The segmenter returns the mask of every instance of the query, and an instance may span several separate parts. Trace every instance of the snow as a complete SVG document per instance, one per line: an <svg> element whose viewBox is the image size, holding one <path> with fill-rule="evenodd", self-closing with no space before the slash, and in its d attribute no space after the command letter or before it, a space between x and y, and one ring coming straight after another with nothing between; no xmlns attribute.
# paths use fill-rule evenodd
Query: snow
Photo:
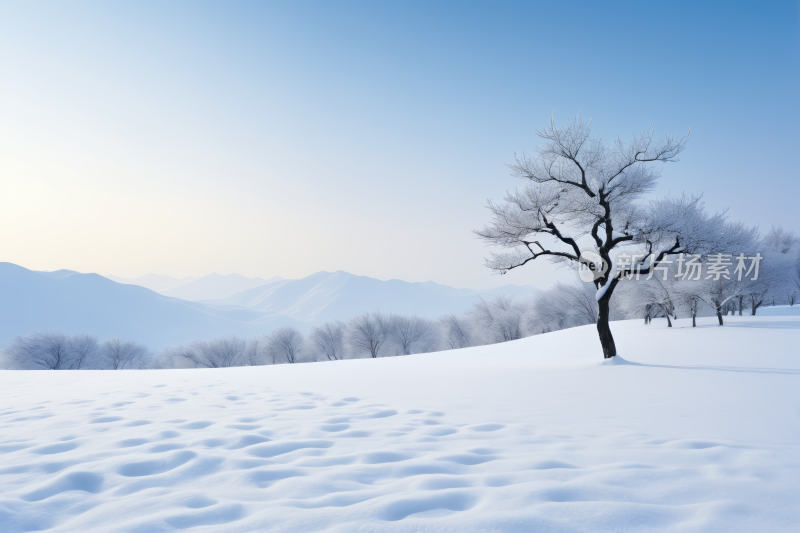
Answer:
<svg viewBox="0 0 800 533"><path fill-rule="evenodd" d="M800 316L800 304L795 304L794 306L784 305L773 306L759 307L757 311L757 316ZM745 313L749 312L749 310L745 308Z"/></svg>
<svg viewBox="0 0 800 533"><path fill-rule="evenodd" d="M404 532L797 531L800 526L800 358L797 354L799 316L731 317L719 328L714 317L700 319L698 329L682 318L673 329L658 319L646 327L639 320L611 323L622 358L603 361L593 325L497 345L395 358L208 370L87 371L1 371L3 408L0 412L0 523L3 531L114 532Z"/></svg>
<svg viewBox="0 0 800 533"><path fill-rule="evenodd" d="M607 282L597 290L596 295L596 301L600 301L603 297L610 286L612 280L615 276L617 271L617 262L615 257L610 266L610 271L607 277Z"/></svg>

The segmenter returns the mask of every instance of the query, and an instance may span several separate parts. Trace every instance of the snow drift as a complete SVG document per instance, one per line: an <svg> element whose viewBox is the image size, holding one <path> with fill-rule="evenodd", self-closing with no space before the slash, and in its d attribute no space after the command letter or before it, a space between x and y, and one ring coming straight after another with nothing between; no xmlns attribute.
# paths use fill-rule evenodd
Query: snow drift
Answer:
<svg viewBox="0 0 800 533"><path fill-rule="evenodd" d="M85 371L4 371L0 420L0 519L4 531L161 532L184 530L203 532L247 532L594 531L797 531L800 494L799 316L787 317L728 317L725 328L704 317L694 330L685 319L672 328L632 321L611 323L623 358L603 365L594 326L581 327L496 345L395 358L208 370Z"/></svg>

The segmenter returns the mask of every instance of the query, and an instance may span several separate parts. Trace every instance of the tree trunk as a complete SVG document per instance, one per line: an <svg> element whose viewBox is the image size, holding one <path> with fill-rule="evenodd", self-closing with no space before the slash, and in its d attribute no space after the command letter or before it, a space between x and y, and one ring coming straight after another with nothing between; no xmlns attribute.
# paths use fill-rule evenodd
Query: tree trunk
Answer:
<svg viewBox="0 0 800 533"><path fill-rule="evenodd" d="M739 316L742 316L743 302L743 296L739 296Z"/></svg>
<svg viewBox="0 0 800 533"><path fill-rule="evenodd" d="M751 296L751 316L755 316L756 315L756 311L761 302L757 303L755 297Z"/></svg>
<svg viewBox="0 0 800 533"><path fill-rule="evenodd" d="M692 319L693 327L696 327L696 315L694 314L692 314Z"/></svg>
<svg viewBox="0 0 800 533"><path fill-rule="evenodd" d="M723 321L722 314L720 309L717 309L717 316L719 323L720 326L724 326Z"/></svg>
<svg viewBox="0 0 800 533"><path fill-rule="evenodd" d="M669 314L668 313L664 316L666 316L668 323L668 327L672 327L672 325Z"/></svg>
<svg viewBox="0 0 800 533"><path fill-rule="evenodd" d="M597 328L603 351L604 358L608 359L613 357L617 354L614 340L610 329L609 320L610 311L609 300L605 298L601 298L598 302L598 313Z"/></svg>

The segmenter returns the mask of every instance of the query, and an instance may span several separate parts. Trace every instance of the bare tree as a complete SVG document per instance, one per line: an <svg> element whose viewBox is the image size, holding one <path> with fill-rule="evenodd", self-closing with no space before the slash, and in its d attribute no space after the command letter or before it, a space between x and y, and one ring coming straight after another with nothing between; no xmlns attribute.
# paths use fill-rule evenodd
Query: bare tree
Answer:
<svg viewBox="0 0 800 533"><path fill-rule="evenodd" d="M533 302L534 314L531 318L529 328L539 327L541 333L547 333L553 331L558 331L573 326L571 312L570 308L566 302L563 294L556 288L538 293Z"/></svg>
<svg viewBox="0 0 800 533"><path fill-rule="evenodd" d="M792 231L788 231L779 226L773 226L760 242L764 256L758 279L749 283L750 289L747 295L750 302L751 314L755 315L757 310L770 296L774 307L775 294L786 294L788 303L794 305L798 264L797 259L799 240Z"/></svg>
<svg viewBox="0 0 800 533"><path fill-rule="evenodd" d="M440 326L443 330L442 336L446 344L452 349L457 349L472 346L471 335L464 319L454 314L450 314L444 316L439 319Z"/></svg>
<svg viewBox="0 0 800 533"><path fill-rule="evenodd" d="M696 319L700 304L702 300L698 295L694 294L687 294L685 297L685 301L691 315L692 319L692 327L696 327Z"/></svg>
<svg viewBox="0 0 800 533"><path fill-rule="evenodd" d="M260 341L257 339L246 342L246 348L244 349L243 358L247 365L252 366L264 365L263 360L262 353L260 349Z"/></svg>
<svg viewBox="0 0 800 533"><path fill-rule="evenodd" d="M273 331L269 338L267 350L272 354L274 364L280 357L293 364L298 362L303 343L303 337L299 330L291 326L282 326Z"/></svg>
<svg viewBox="0 0 800 533"><path fill-rule="evenodd" d="M146 355L147 349L134 341L123 341L118 338L110 338L101 345L100 356L101 360L109 367L114 370L127 368L131 368L135 363Z"/></svg>
<svg viewBox="0 0 800 533"><path fill-rule="evenodd" d="M592 285L586 283L578 285L558 282L554 288L560 299L566 308L570 310L572 315L576 318L576 325L597 323L598 311L597 301L595 295L596 291L592 290Z"/></svg>
<svg viewBox="0 0 800 533"><path fill-rule="evenodd" d="M610 146L604 145L600 138L590 139L591 124L578 117L565 127L557 127L551 117L550 126L536 133L548 142L537 149L535 156L518 158L511 167L514 175L529 181L522 191L507 193L504 204L487 204L493 215L493 222L475 233L487 243L512 249L511 253L493 254L487 261L488 267L501 273L520 267L542 256L556 263L580 263L582 253L575 238L570 235L568 228L592 237L598 254L606 266L611 265L611 252L620 245L635 242L646 244L646 253L639 264L653 255L652 266L641 271L646 273L667 256L681 250L680 235L674 236L674 244L654 255L652 236L654 227L642 218L636 203L646 193L653 190L659 176L649 163L675 161L686 145L689 136L679 139L669 135L657 142L651 128L627 144L618 139ZM609 325L610 299L624 269L615 271L610 268L596 279L598 310L597 328L605 358L615 357L616 349Z"/></svg>
<svg viewBox="0 0 800 533"><path fill-rule="evenodd" d="M668 327L672 327L671 316L677 320L676 307L669 281L665 281L657 276L652 279L652 283L644 285L644 291L647 296L645 302L648 307L652 310L658 310L653 315L648 309L648 316L656 317L659 314L667 319ZM669 280L671 278L664 276Z"/></svg>
<svg viewBox="0 0 800 533"><path fill-rule="evenodd" d="M390 317L391 325L391 336L401 349L404 356L410 354L412 345L422 342L433 333L433 327L430 321L415 315L410 317L399 315L393 315Z"/></svg>
<svg viewBox="0 0 800 533"><path fill-rule="evenodd" d="M789 271L789 275L790 283L798 290L800 290L800 255L796 254L794 258L794 264L790 267Z"/></svg>
<svg viewBox="0 0 800 533"><path fill-rule="evenodd" d="M205 343L206 361L213 362L212 366L217 367L229 367L238 366L244 364L244 356L247 344L246 341L236 336L225 336Z"/></svg>
<svg viewBox="0 0 800 533"><path fill-rule="evenodd" d="M798 240L793 231L782 228L784 227L772 225L770 231L764 236L764 244L769 248L782 254L786 254L793 250L796 245Z"/></svg>
<svg viewBox="0 0 800 533"><path fill-rule="evenodd" d="M475 233L485 242L512 250L506 253L492 254L485 264L501 274L542 257L558 264L577 266L591 262L578 246L578 239L589 235L593 242L592 260L595 256L601 264L594 281L598 306L597 328L605 359L616 355L616 348L609 324L611 298L616 287L623 278L634 272L643 275L658 267L669 256L684 252L697 253L725 249L734 242L719 229L725 225L725 212L710 217L706 215L699 197L667 199L645 205L641 203L644 195L655 187L660 173L651 166L656 162L674 162L685 147L689 136L679 138L669 135L657 141L651 129L626 143L618 139L610 146L590 137L591 124L578 117L565 127L557 127L552 119L548 127L536 133L547 142L537 149L535 155L519 157L511 167L514 175L528 181L523 190L507 193L503 204L487 204L493 216L492 222ZM628 244L638 245L639 253L628 264L612 262L612 252Z"/></svg>
<svg viewBox="0 0 800 533"><path fill-rule="evenodd" d="M490 343L504 342L523 338L523 324L524 310L522 306L506 295L500 295L489 301L485 300L481 297L474 303L469 312L475 323L484 332L485 342Z"/></svg>
<svg viewBox="0 0 800 533"><path fill-rule="evenodd" d="M91 334L86 333L82 333L71 336L70 343L72 355L72 364L71 368L78 369L84 368L86 365L90 365L94 359L99 355L99 343L97 337Z"/></svg>
<svg viewBox="0 0 800 533"><path fill-rule="evenodd" d="M353 347L361 351L368 352L372 358L377 358L383 345L391 332L390 323L386 316L378 312L365 312L351 319L348 325L348 340Z"/></svg>
<svg viewBox="0 0 800 533"><path fill-rule="evenodd" d="M15 337L5 351L19 368L28 368L54 370L69 369L73 368L74 362L69 343L70 338L66 333L49 331L43 332L34 331L24 336Z"/></svg>
<svg viewBox="0 0 800 533"><path fill-rule="evenodd" d="M181 364L187 362L184 358L180 356L181 349L169 346L163 349L152 357L148 362L147 368L152 369L169 369L182 367Z"/></svg>
<svg viewBox="0 0 800 533"><path fill-rule="evenodd" d="M696 319L702 305L707 303L704 297L706 290L706 280L700 281L683 281L679 283L675 283L673 287L675 305L686 310L692 319L692 327L696 327ZM670 270L669 275L675 280L674 271Z"/></svg>
<svg viewBox="0 0 800 533"><path fill-rule="evenodd" d="M566 299L583 323L588 324L596 323L598 316L598 309L595 291L591 291L592 285L583 283L579 286L558 284L557 287L563 291Z"/></svg>
<svg viewBox="0 0 800 533"><path fill-rule="evenodd" d="M728 279L720 278L719 280L715 280L706 284L706 302L713 308L718 320L720 326L724 325L723 315L726 313L726 306L731 300L743 295L747 289L747 285L735 279Z"/></svg>
<svg viewBox="0 0 800 533"><path fill-rule="evenodd" d="M333 322L328 322L319 327L313 328L309 337L312 342L324 353L328 360L339 360L344 358L344 344L346 325L338 320Z"/></svg>
<svg viewBox="0 0 800 533"><path fill-rule="evenodd" d="M768 294L769 290L769 286L762 286L762 290L750 292L748 295L750 302L751 311L751 315L755 316L757 310L764 302ZM774 300L773 305L774 307Z"/></svg>
<svg viewBox="0 0 800 533"><path fill-rule="evenodd" d="M89 367L95 364L98 354L98 342L95 336L86 333L74 334L48 331L46 332L32 332L27 335L16 337L5 350L13 363L17 368L32 369L51 369L55 370L70 369L79 369Z"/></svg>
<svg viewBox="0 0 800 533"><path fill-rule="evenodd" d="M524 336L522 327L524 311L522 305L517 302L513 301L513 298L503 295L495 297L491 302L495 309L495 326L499 337L503 342L520 339Z"/></svg>
<svg viewBox="0 0 800 533"><path fill-rule="evenodd" d="M208 341L197 341L190 344L187 350L182 353L182 356L192 361L196 367L219 368L239 366L245 364L245 353L248 342L236 336L226 336Z"/></svg>

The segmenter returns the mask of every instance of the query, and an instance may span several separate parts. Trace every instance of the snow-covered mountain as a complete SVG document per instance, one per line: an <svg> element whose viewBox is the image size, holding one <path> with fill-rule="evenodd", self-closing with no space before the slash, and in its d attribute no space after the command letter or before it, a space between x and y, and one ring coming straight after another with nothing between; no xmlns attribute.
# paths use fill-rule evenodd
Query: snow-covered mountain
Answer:
<svg viewBox="0 0 800 533"><path fill-rule="evenodd" d="M321 322L333 319L345 320L362 312L375 310L404 314L413 314L433 318L450 313L462 313L480 296L489 297L503 294L522 298L533 293L534 288L530 286L507 285L487 290L457 289L431 282L411 283L399 280L382 281L364 276L358 276L341 271L331 273L319 272L298 280L283 280L243 291L222 299L201 301L206 305L220 309L246 309L262 311L269 316L278 315L287 316L302 322Z"/></svg>
<svg viewBox="0 0 800 533"><path fill-rule="evenodd" d="M36 272L8 263L0 263L0 293L3 297L0 307L0 347L15 337L33 330L61 330L73 333L88 331L100 337L117 336L145 344L154 350L166 345L233 334L251 336L267 333L279 325L293 325L305 331L327 320L347 320L362 312L375 310L435 318L448 313L463 313L479 296L490 297L499 294L524 297L532 293L533 287L508 285L485 291L453 288L430 282L412 283L396 280L383 281L340 271L332 273L320 272L298 280L260 280L261 285L238 292L225 298L198 302L174 297L180 294L196 297L201 294L219 294L238 284L254 283L260 278L250 279L237 275L221 276L212 274L161 293L133 284L123 284L96 274L84 274L66 270L51 272ZM157 276L145 277L147 282L158 283Z"/></svg>
<svg viewBox="0 0 800 533"><path fill-rule="evenodd" d="M65 270L50 272L35 272L10 263L0 263L0 293L2 297L0 308L0 347L16 336L34 330L63 330L69 332L90 332L101 337L116 336L144 343L154 350L169 344L230 334L253 335L267 332L278 324L295 324L292 319L280 316L265 318L264 313L245 309L222 310L162 295L140 286L120 284L96 274L83 274Z"/></svg>
<svg viewBox="0 0 800 533"><path fill-rule="evenodd" d="M164 295L192 301L212 300L226 297L245 290L282 280L283 278L276 276L270 279L256 278L249 278L236 274L221 275L213 273L172 289L161 291Z"/></svg>
<svg viewBox="0 0 800 533"><path fill-rule="evenodd" d="M176 278L166 275L149 274L136 278L126 278L110 275L104 276L119 283L138 285L147 288L164 295L191 301L210 300L224 298L244 290L272 283L283 279L279 275L269 279L257 278L249 278L236 274L222 275L214 273L198 278L194 277Z"/></svg>
<svg viewBox="0 0 800 533"><path fill-rule="evenodd" d="M196 277L190 276L182 278L175 278L171 276L154 274L150 273L136 278L126 278L112 275L103 276L118 283L136 285L147 288L156 292L160 292L172 289L188 283L197 279Z"/></svg>

